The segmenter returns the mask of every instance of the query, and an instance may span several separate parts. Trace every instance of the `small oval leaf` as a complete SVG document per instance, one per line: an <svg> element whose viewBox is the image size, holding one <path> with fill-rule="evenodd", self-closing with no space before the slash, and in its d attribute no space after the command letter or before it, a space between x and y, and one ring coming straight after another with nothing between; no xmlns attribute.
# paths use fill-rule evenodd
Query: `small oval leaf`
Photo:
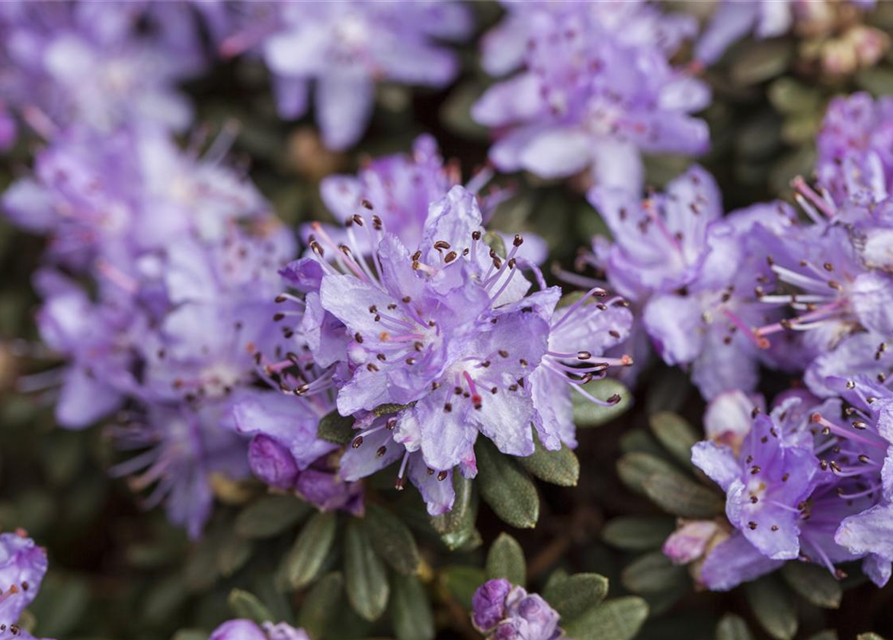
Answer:
<svg viewBox="0 0 893 640"><path fill-rule="evenodd" d="M506 533L501 533L491 546L487 556L486 567L487 579L495 579L502 578L506 579L514 585L522 587L526 586L526 563L523 551L519 543L512 537Z"/></svg>
<svg viewBox="0 0 893 640"><path fill-rule="evenodd" d="M325 575L314 585L307 595L302 605L298 619L299 626L307 631L312 638L322 637L334 615L343 607L342 600L342 594L344 581L341 573L333 572Z"/></svg>
<svg viewBox="0 0 893 640"><path fill-rule="evenodd" d="M273 616L269 610L256 596L249 592L238 589L233 589L230 593L227 602L235 617L251 619L255 622L260 623L273 620Z"/></svg>
<svg viewBox="0 0 893 640"><path fill-rule="evenodd" d="M678 473L670 474L655 474L646 479L642 486L646 495L656 504L667 512L680 517L695 519L707 519L722 514L724 510L724 500L719 493L695 482Z"/></svg>
<svg viewBox="0 0 893 640"><path fill-rule="evenodd" d="M355 611L366 620L373 621L379 618L387 607L389 592L386 570L383 562L375 552L364 526L357 520L353 520L347 524L345 539L345 582L348 599Z"/></svg>
<svg viewBox="0 0 893 640"><path fill-rule="evenodd" d="M572 487L576 486L579 478L580 464L574 452L565 445L560 449L556 451L547 450L536 437L535 442L535 450L532 455L518 458L519 464L533 476L545 482L559 486Z"/></svg>
<svg viewBox="0 0 893 640"><path fill-rule="evenodd" d="M417 571L420 563L420 557L415 540L411 532L405 524L388 510L376 504L370 503L366 505L365 525L376 552L396 571L405 575L411 575Z"/></svg>
<svg viewBox="0 0 893 640"><path fill-rule="evenodd" d="M661 547L665 540L676 528L675 520L669 517L651 516L630 516L614 518L606 524L602 531L602 537L605 542L619 549L637 551L655 549Z"/></svg>
<svg viewBox="0 0 893 640"><path fill-rule="evenodd" d="M739 616L732 614L725 614L717 625L716 640L753 640L753 637L744 620Z"/></svg>
<svg viewBox="0 0 893 640"><path fill-rule="evenodd" d="M389 606L390 617L393 622L394 630L398 640L432 640L435 636L435 630L430 600L423 586L415 576L393 574L391 578L392 593Z"/></svg>
<svg viewBox="0 0 893 640"><path fill-rule="evenodd" d="M475 448L479 471L477 479L483 499L504 522L519 528L533 528L536 524L539 514L539 499L534 484L513 460L499 452L487 438L480 438Z"/></svg>
<svg viewBox="0 0 893 640"><path fill-rule="evenodd" d="M781 575L790 587L803 598L815 606L831 609L839 608L843 595L843 589L840 583L823 567L813 564L802 562L787 562L782 569Z"/></svg>
<svg viewBox="0 0 893 640"><path fill-rule="evenodd" d="M582 615L567 622L562 621L562 626L565 630L568 637L577 640L631 640L637 634L648 615L648 604L641 598L632 596L609 600L596 607L590 609Z"/></svg>
<svg viewBox="0 0 893 640"><path fill-rule="evenodd" d="M273 537L293 526L310 515L314 509L295 496L282 496L264 496L255 501L241 512L235 522L235 531L241 537L251 539L259 539Z"/></svg>
<svg viewBox="0 0 893 640"><path fill-rule="evenodd" d="M791 640L797 632L798 623L792 595L774 576L766 576L756 581L747 583L745 587L745 593L756 618L768 634L777 640Z"/></svg>
<svg viewBox="0 0 893 640"><path fill-rule="evenodd" d="M585 391L596 398L606 401L615 396L619 396L619 401L609 406L605 406L594 403L578 393L573 394L573 413L575 425L579 428L597 427L608 423L625 413L632 403L632 395L623 383L613 378L605 378L591 381L580 387Z"/></svg>
<svg viewBox="0 0 893 640"><path fill-rule="evenodd" d="M543 592L543 596L563 618L569 620L580 616L599 605L607 594L609 585L608 579L598 574L590 573L579 573L560 579L551 580Z"/></svg>
<svg viewBox="0 0 893 640"><path fill-rule="evenodd" d="M298 536L294 545L285 560L285 576L289 584L294 588L300 588L308 584L317 576L334 542L336 531L336 515L331 512L319 512L312 517L304 527Z"/></svg>

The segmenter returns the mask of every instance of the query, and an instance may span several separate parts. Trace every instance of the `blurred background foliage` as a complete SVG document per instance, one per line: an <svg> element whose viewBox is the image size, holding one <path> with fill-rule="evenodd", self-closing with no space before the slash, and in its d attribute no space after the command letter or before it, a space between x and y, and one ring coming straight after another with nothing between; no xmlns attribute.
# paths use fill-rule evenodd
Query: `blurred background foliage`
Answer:
<svg viewBox="0 0 893 640"><path fill-rule="evenodd" d="M124 481L110 479L106 472L114 457L100 427L74 433L55 428L48 398L17 386L17 377L49 368L32 322L36 299L29 282L42 249L40 241L0 223L0 524L24 528L49 551L51 570L31 611L43 636L76 640L198 640L222 620L263 606L277 618L296 620L309 629L326 629L326 638L390 637L393 628L386 622L368 623L349 606L341 566L366 550L357 524L344 514L319 516L292 496L270 496L259 484L216 483L219 506L203 540L193 544L157 510L145 512ZM639 384L632 409L580 434L578 483L574 489L537 481L539 516L536 529L508 529L526 553L526 582L541 591L557 576L590 571L608 578L612 598L636 593L648 601L650 616L638 637L645 639L851 638L870 629L893 636L892 592L851 580L816 593L817 577L789 571L727 594L694 591L686 569L671 566L658 549L679 515L704 517L722 510L721 497L703 484L678 451L667 450L662 428L698 434L704 404L681 372L653 365ZM212 73L187 87L209 136L235 122L240 132L231 159L247 168L280 217L292 226L311 219L330 219L318 195L318 180L333 172L355 172L366 158L407 150L418 133L433 133L445 157L458 161L466 178L487 159L488 133L469 119L469 105L491 81L480 68L471 42L463 48L464 72L451 88L439 92L380 86L373 124L354 153L338 154L324 150L310 119L287 123L276 118L267 74L259 63L243 60L219 64ZM814 135L831 96L863 89L876 95L893 92L893 51L870 69L854 64L833 74L822 62L823 50L838 46L846 29L845 16L822 33L735 44L719 64L702 73L715 92L707 113L713 149L699 161L719 179L727 210L789 194L788 181L812 168ZM370 509L397 515L417 540L417 578L374 564L370 590L389 588L392 604L417 614L410 622L392 616L402 638L412 638L414 623L443 629L442 638L474 638L466 608L489 563L486 551L506 527L485 502L480 505L475 529L452 552L428 520L415 492L394 493L387 478L370 482ZM586 185L572 181L549 183L520 175L497 178L516 192L495 214L495 225L508 232L531 230L547 238L555 261L570 269L577 249L606 228L584 197ZM36 138L22 137L16 150L0 160L0 187L25 171ZM658 188L688 166L687 157L648 157L648 183ZM878 30L893 33L893 2L881 2L868 19ZM498 20L502 11L495 2L474 3L481 33ZM302 553L317 560L318 567L295 566L298 533L314 526ZM705 13L708 3L672 2L674 9ZM676 492L647 490L656 475ZM284 571L294 583L313 587L281 590ZM418 600L422 589L434 608Z"/></svg>

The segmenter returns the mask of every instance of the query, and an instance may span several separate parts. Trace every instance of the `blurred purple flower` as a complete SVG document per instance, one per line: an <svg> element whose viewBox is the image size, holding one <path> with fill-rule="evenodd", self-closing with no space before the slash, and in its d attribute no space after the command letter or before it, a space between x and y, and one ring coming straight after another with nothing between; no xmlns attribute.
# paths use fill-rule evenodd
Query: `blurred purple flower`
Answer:
<svg viewBox="0 0 893 640"><path fill-rule="evenodd" d="M497 139L490 152L490 160L502 171L526 170L545 178L566 177L590 168L595 184L616 187L635 193L643 187L644 171L640 154L655 152L698 154L708 150L707 124L689 115L708 105L711 95L706 85L668 63L669 50L694 31L694 21L683 17L661 18L653 6L642 3L510 3L506 23L485 38L485 65L498 72L510 71L523 59L523 70L486 91L471 110L474 120L497 131Z"/></svg>
<svg viewBox="0 0 893 640"><path fill-rule="evenodd" d="M13 533L0 533L0 638L15 637L31 638L26 632L18 633L12 629L19 629L16 625L22 613L37 595L42 581L47 569L47 561L46 552L43 548L37 547L24 531L20 530ZM5 635L8 629L11 636Z"/></svg>
<svg viewBox="0 0 893 640"><path fill-rule="evenodd" d="M310 640L310 636L302 629L296 629L283 622L276 624L267 622L259 624L247 619L236 619L224 623L211 633L209 640Z"/></svg>
<svg viewBox="0 0 893 640"><path fill-rule="evenodd" d="M556 640L564 636L563 631L558 627L559 615L542 597L536 594L529 594L521 587L511 585L506 579L489 580L478 588L472 599L472 620L476 628L490 640Z"/></svg>

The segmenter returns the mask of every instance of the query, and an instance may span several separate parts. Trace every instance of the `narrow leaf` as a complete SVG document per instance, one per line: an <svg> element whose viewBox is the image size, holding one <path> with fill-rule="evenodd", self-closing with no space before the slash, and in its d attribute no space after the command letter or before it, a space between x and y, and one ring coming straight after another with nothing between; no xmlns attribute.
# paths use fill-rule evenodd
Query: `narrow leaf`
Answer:
<svg viewBox="0 0 893 640"><path fill-rule="evenodd" d="M294 545L285 560L285 575L288 582L293 588L300 588L308 584L316 577L324 562L334 542L336 531L336 515L331 512L320 512L313 516L304 527L298 536Z"/></svg>
<svg viewBox="0 0 893 640"><path fill-rule="evenodd" d="M768 634L777 640L791 640L795 635L798 627L798 623L792 595L779 581L772 576L767 576L758 580L745 584L745 593L752 609L757 619Z"/></svg>
<svg viewBox="0 0 893 640"><path fill-rule="evenodd" d="M688 583L687 572L685 567L673 565L671 561L660 551L655 551L637 558L622 571L621 580L624 586L631 591L638 594L649 594L672 590L682 592Z"/></svg>
<svg viewBox="0 0 893 640"><path fill-rule="evenodd" d="M666 474L679 474L678 468L666 460L650 453L638 452L633 452L622 455L617 464L617 469L619 477L627 487L636 492L644 494L644 482L651 476L659 473Z"/></svg>
<svg viewBox="0 0 893 640"><path fill-rule="evenodd" d="M596 607L590 609L580 616L566 622L562 620L562 626L565 630L568 637L577 640L631 640L637 634L648 615L648 604L641 598L632 596L609 600Z"/></svg>
<svg viewBox="0 0 893 640"><path fill-rule="evenodd" d="M546 482L560 486L571 487L576 486L579 478L580 465L575 453L563 444L561 450L553 451L548 450L535 438L535 452L530 456L518 458L518 463L532 475Z"/></svg>
<svg viewBox="0 0 893 640"><path fill-rule="evenodd" d="M237 589L233 589L230 593L227 601L229 606L235 617L240 618L247 618L259 623L273 620L273 616L269 610L256 596L249 592Z"/></svg>
<svg viewBox="0 0 893 640"><path fill-rule="evenodd" d="M691 467L691 447L701 439L696 431L687 421L677 414L669 412L660 412L652 415L649 419L651 431L671 456L687 468Z"/></svg>
<svg viewBox="0 0 893 640"><path fill-rule="evenodd" d="M478 507L478 498L474 488L473 481L465 478L460 473L453 473L453 482L455 498L452 510L442 515L431 518L432 527L440 534L445 545L452 551L463 547L474 539L476 535L475 525Z"/></svg>
<svg viewBox="0 0 893 640"><path fill-rule="evenodd" d="M379 618L387 606L389 590L385 565L375 552L368 535L359 521L353 520L347 525L345 539L345 582L348 599L355 611L366 620L373 621Z"/></svg>
<svg viewBox="0 0 893 640"><path fill-rule="evenodd" d="M526 587L526 563L523 551L519 543L512 537L506 533L501 533L492 545L487 556L486 567L487 579L505 578L514 585Z"/></svg>
<svg viewBox="0 0 893 640"><path fill-rule="evenodd" d="M341 572L333 572L325 575L311 589L303 603L298 620L298 625L309 633L311 637L315 638L323 636L332 618L342 607L342 594L344 582Z"/></svg>
<svg viewBox="0 0 893 640"><path fill-rule="evenodd" d="M676 528L675 520L669 517L651 516L626 516L615 518L609 521L602 530L602 537L605 542L619 549L636 551L653 549L661 547L665 540Z"/></svg>
<svg viewBox="0 0 893 640"><path fill-rule="evenodd" d="M217 561L220 574L225 577L231 576L249 560L253 551L253 544L251 541L236 535L234 531L229 531L224 537L219 548L218 553Z"/></svg>
<svg viewBox="0 0 893 640"><path fill-rule="evenodd" d="M646 494L650 499L667 512L680 517L696 519L706 519L722 514L724 510L724 501L719 493L695 482L677 473L670 474L655 474L646 479L642 486Z"/></svg>
<svg viewBox="0 0 893 640"><path fill-rule="evenodd" d="M371 503L366 505L366 517L364 522L375 550L395 571L407 575L415 573L418 569L420 562L419 552L414 538L411 532L403 522L388 510L378 505Z"/></svg>
<svg viewBox="0 0 893 640"><path fill-rule="evenodd" d="M389 605L390 617L393 623L395 633L398 640L432 640L435 636L435 629L430 601L425 589L415 576L392 574L391 580L392 594Z"/></svg>
<svg viewBox="0 0 893 640"><path fill-rule="evenodd" d="M265 496L255 501L240 513L235 522L235 532L243 538L256 539L273 537L285 531L310 515L313 510L308 504L293 496Z"/></svg>
<svg viewBox="0 0 893 640"><path fill-rule="evenodd" d="M353 425L354 421L352 417L345 417L340 415L337 410L333 410L322 418L319 423L317 433L318 437L329 442L341 445L346 445L353 439L354 435Z"/></svg>
<svg viewBox="0 0 893 640"><path fill-rule="evenodd" d="M593 609L601 603L608 591L608 579L598 574L590 573L580 573L550 582L543 591L543 596L561 616L564 619L568 620L576 618Z"/></svg>
<svg viewBox="0 0 893 640"><path fill-rule="evenodd" d="M581 387L587 393L601 400L607 401L611 397L619 396L619 401L609 406L604 406L593 403L580 394L574 393L573 398L573 411L574 421L578 428L597 427L608 423L625 413L632 403L632 395L623 383L613 378L605 378L598 380L592 380Z"/></svg>
<svg viewBox="0 0 893 640"><path fill-rule="evenodd" d="M803 598L815 606L831 609L839 608L843 595L842 585L824 568L817 565L801 562L787 562L782 569L781 575L790 587Z"/></svg>
<svg viewBox="0 0 893 640"><path fill-rule="evenodd" d="M716 636L716 640L753 640L753 637L744 620L735 614L727 613L720 621L717 627Z"/></svg>
<svg viewBox="0 0 893 640"><path fill-rule="evenodd" d="M513 460L499 452L487 438L480 438L475 449L479 468L478 481L483 499L504 522L519 528L533 528L536 524L539 514L539 499L534 484Z"/></svg>

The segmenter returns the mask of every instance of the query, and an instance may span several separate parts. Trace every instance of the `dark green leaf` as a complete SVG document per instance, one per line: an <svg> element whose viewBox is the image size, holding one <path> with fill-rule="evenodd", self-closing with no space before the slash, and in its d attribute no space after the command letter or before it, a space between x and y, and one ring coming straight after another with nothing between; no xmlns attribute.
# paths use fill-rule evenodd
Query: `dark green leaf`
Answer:
<svg viewBox="0 0 893 640"><path fill-rule="evenodd" d="M532 475L546 482L560 486L573 487L577 485L580 469L579 461L573 451L563 444L559 451L549 451L540 443L539 439L535 437L535 450L532 455L518 458L518 463Z"/></svg>
<svg viewBox="0 0 893 640"><path fill-rule="evenodd" d="M298 625L309 633L311 637L316 638L323 636L330 622L342 607L342 593L344 581L341 573L333 572L325 575L315 584L308 594L300 610Z"/></svg>
<svg viewBox="0 0 893 640"><path fill-rule="evenodd" d="M236 535L233 530L225 535L219 549L217 562L220 574L225 577L230 577L237 571L250 559L253 549L253 545L251 541Z"/></svg>
<svg viewBox="0 0 893 640"><path fill-rule="evenodd" d="M826 629L810 637L809 640L839 640L839 637L836 631L831 629ZM875 636L874 640L883 640L879 636ZM858 638L863 636L857 636Z"/></svg>
<svg viewBox="0 0 893 640"><path fill-rule="evenodd" d="M649 392L645 398L646 412L649 415L662 411L679 411L693 388L687 373L676 367L661 369L656 375L654 380L649 386ZM681 171L674 175L678 175Z"/></svg>
<svg viewBox="0 0 893 640"><path fill-rule="evenodd" d="M339 414L337 410L333 410L322 418L319 423L317 433L319 438L342 446L350 443L354 436L354 431L353 427L354 419L351 417L344 417Z"/></svg>
<svg viewBox="0 0 893 640"><path fill-rule="evenodd" d="M784 40L761 40L757 42L753 42L736 57L731 69L731 78L736 84L743 85L755 84L770 79L779 75L787 68L794 53L791 42Z"/></svg>
<svg viewBox="0 0 893 640"><path fill-rule="evenodd" d="M523 550L518 542L512 537L506 533L501 533L491 546L487 556L486 567L487 579L505 578L514 585L521 586L526 586L526 563Z"/></svg>
<svg viewBox="0 0 893 640"><path fill-rule="evenodd" d="M273 616L269 610L256 596L249 592L237 589L233 589L230 593L227 601L231 611L236 618L247 618L259 623L273 620Z"/></svg>
<svg viewBox="0 0 893 640"><path fill-rule="evenodd" d="M466 609L470 609L472 597L475 592L486 580L484 571L477 568L465 565L447 566L441 573L441 581L452 596Z"/></svg>
<svg viewBox="0 0 893 640"><path fill-rule="evenodd" d="M307 523L299 534L293 547L285 559L285 575L288 582L293 588L300 588L310 583L318 574L334 542L336 531L336 515L331 512L320 512L313 516Z"/></svg>
<svg viewBox="0 0 893 640"><path fill-rule="evenodd" d="M385 565L376 553L364 528L359 521L353 520L347 524L345 539L345 563L344 567L346 588L348 599L354 610L367 620L372 621L378 619L387 607L389 590Z"/></svg>
<svg viewBox="0 0 893 640"><path fill-rule="evenodd" d="M623 383L613 378L606 378L598 380L593 380L580 387L591 395L601 400L606 400L619 395L619 401L612 405L608 406L597 405L576 392L572 397L574 421L578 428L595 427L607 424L627 411L632 401L632 395Z"/></svg>
<svg viewBox="0 0 893 640"><path fill-rule="evenodd" d="M790 587L803 598L815 606L831 609L839 608L843 595L842 585L823 567L813 564L801 562L787 562L782 569L781 575Z"/></svg>
<svg viewBox="0 0 893 640"><path fill-rule="evenodd" d="M753 640L753 637L744 620L740 617L736 615L728 613L722 618L717 626L716 635L716 640Z"/></svg>
<svg viewBox="0 0 893 640"><path fill-rule="evenodd" d="M314 510L308 504L293 496L286 496L265 496L255 501L240 513L235 522L235 532L243 538L256 539L272 537L283 532L308 516Z"/></svg>
<svg viewBox="0 0 893 640"><path fill-rule="evenodd" d="M621 576L621 581L626 588L635 593L642 594L648 594L671 590L683 592L688 582L687 572L684 567L675 565L660 551L654 551L638 558L624 569Z"/></svg>
<svg viewBox="0 0 893 640"><path fill-rule="evenodd" d="M405 524L388 510L374 503L366 504L366 516L364 523L376 552L396 571L405 575L414 574L418 569L420 562L420 558L414 537Z"/></svg>
<svg viewBox="0 0 893 640"><path fill-rule="evenodd" d="M479 471L477 479L483 499L504 522L519 528L533 528L536 524L539 514L539 499L534 484L513 460L499 452L487 438L479 438L475 448Z"/></svg>
<svg viewBox="0 0 893 640"><path fill-rule="evenodd" d="M475 539L477 533L475 527L478 505L478 500L472 480L464 478L460 473L452 473L455 498L452 510L442 515L431 518L432 525L448 548L454 550L461 548Z"/></svg>
<svg viewBox="0 0 893 640"><path fill-rule="evenodd" d="M658 440L669 453L679 462L687 468L691 466L691 449L701 438L694 428L683 418L677 414L669 412L659 412L649 417L649 423L652 431Z"/></svg>
<svg viewBox="0 0 893 640"><path fill-rule="evenodd" d="M676 523L672 518L656 516L627 516L611 519L602 530L602 537L604 541L615 547L626 550L647 550L660 547L666 539L676 528Z"/></svg>
<svg viewBox="0 0 893 640"><path fill-rule="evenodd" d="M172 640L207 640L209 634L205 631L191 630L180 630L173 636Z"/></svg>
<svg viewBox="0 0 893 640"><path fill-rule="evenodd" d="M812 114L819 110L821 98L820 94L817 90L789 77L783 77L773 82L769 88L768 96L774 107L780 112L788 114Z"/></svg>
<svg viewBox="0 0 893 640"><path fill-rule="evenodd" d="M377 406L373 412L377 417L393 414L415 405L415 402L407 404L388 403Z"/></svg>
<svg viewBox="0 0 893 640"><path fill-rule="evenodd" d="M695 519L706 519L722 514L724 510L724 501L720 494L677 473L670 474L655 474L646 479L643 485L645 493L650 499L667 512L680 517Z"/></svg>
<svg viewBox="0 0 893 640"><path fill-rule="evenodd" d="M435 636L435 630L431 606L427 592L416 577L396 574L392 574L391 579L392 594L390 599L389 610L395 633L398 640L432 640Z"/></svg>
<svg viewBox="0 0 893 640"><path fill-rule="evenodd" d="M580 616L563 623L567 636L576 640L631 640L637 634L648 615L648 604L641 598L632 596L610 600L590 609Z"/></svg>
<svg viewBox="0 0 893 640"><path fill-rule="evenodd" d="M617 463L618 475L625 485L638 493L644 493L644 482L653 475L660 474L679 474L678 468L664 459L650 453L638 452L624 454Z"/></svg>
<svg viewBox="0 0 893 640"><path fill-rule="evenodd" d="M767 576L758 580L745 584L745 593L755 616L767 633L777 640L791 640L795 635L798 627L798 623L792 595L774 576Z"/></svg>
<svg viewBox="0 0 893 640"><path fill-rule="evenodd" d="M873 632L865 632L867 633L858 634L855 640L886 640L881 636Z"/></svg>
<svg viewBox="0 0 893 640"><path fill-rule="evenodd" d="M608 592L608 579L598 574L590 573L580 573L550 582L544 590L542 595L565 620L574 619L599 605Z"/></svg>

